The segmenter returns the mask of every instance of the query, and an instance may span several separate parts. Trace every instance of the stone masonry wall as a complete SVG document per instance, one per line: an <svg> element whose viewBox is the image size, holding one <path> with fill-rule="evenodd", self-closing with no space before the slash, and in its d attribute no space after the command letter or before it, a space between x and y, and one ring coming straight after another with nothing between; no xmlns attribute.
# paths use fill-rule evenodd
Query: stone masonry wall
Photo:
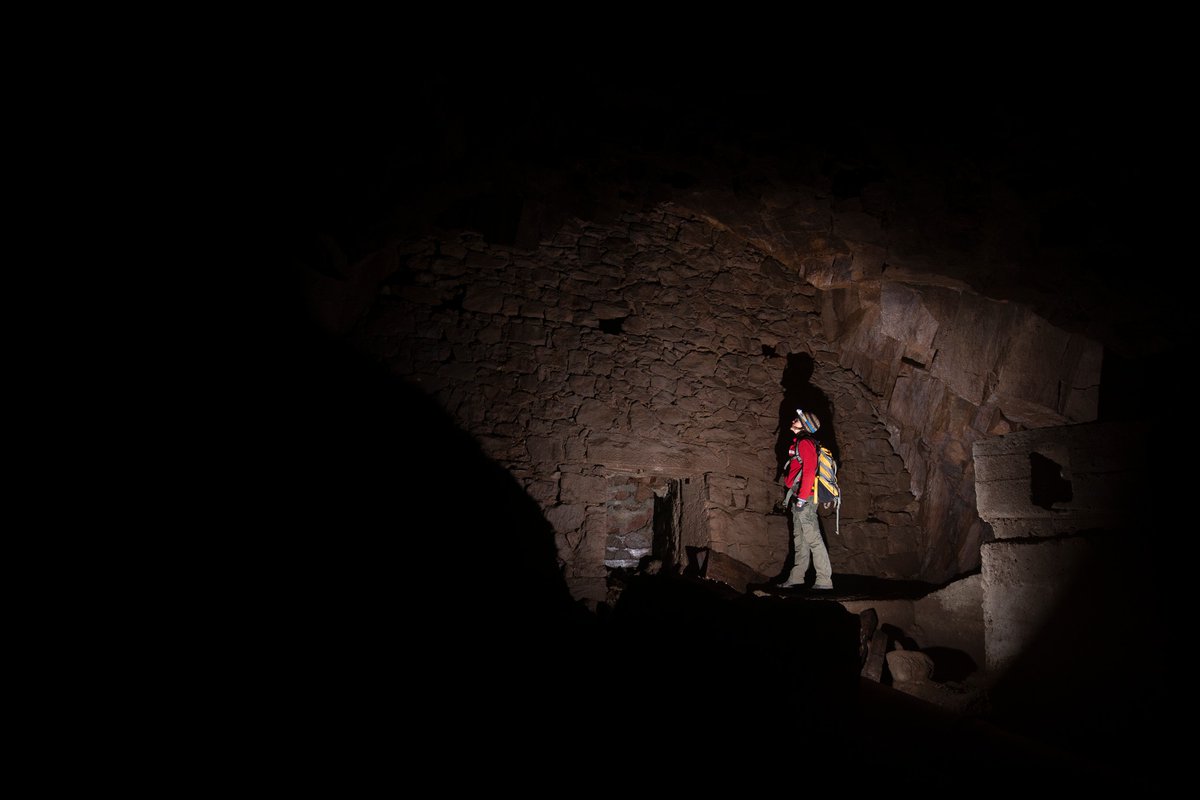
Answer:
<svg viewBox="0 0 1200 800"><path fill-rule="evenodd" d="M613 471L697 478L692 514L701 509L710 544L764 574L778 574L788 553L786 520L768 513L778 495L773 450L787 356L806 353L814 363L811 384L823 393L834 413L822 437L832 436L846 490L839 536L828 536L835 571L944 582L979 569L981 544L992 534L976 510L972 442L987 436L1095 419L1102 349L1084 337L1055 329L1022 305L992 301L937 273L922 255L889 249L887 235L867 216L809 192L775 195L763 206L738 205L726 196L695 194L687 208L667 203L602 224L573 220L532 251L491 245L475 233L458 233L390 244L345 269L343 281L313 276L318 318L430 394L523 484L559 533L559 549L568 581L583 595L599 597L604 580L605 481Z"/></svg>
<svg viewBox="0 0 1200 800"><path fill-rule="evenodd" d="M608 481L614 472L702 478L702 503L710 546L769 576L780 573L789 549L786 517L769 514L783 492L776 480L774 446L785 356L807 351L816 361L813 379L834 405L847 493L839 537L830 537L835 570L911 577L921 561L910 477L888 441L888 432L858 376L822 361L817 326L820 291L785 272L762 252L690 213L662 208L605 225L573 223L532 253L491 246L473 234L397 245L374 256L383 264L365 269L388 275L373 306L353 330L352 339L432 396L524 485L557 531L558 549L568 583L578 597L603 598L605 549L612 526Z"/></svg>

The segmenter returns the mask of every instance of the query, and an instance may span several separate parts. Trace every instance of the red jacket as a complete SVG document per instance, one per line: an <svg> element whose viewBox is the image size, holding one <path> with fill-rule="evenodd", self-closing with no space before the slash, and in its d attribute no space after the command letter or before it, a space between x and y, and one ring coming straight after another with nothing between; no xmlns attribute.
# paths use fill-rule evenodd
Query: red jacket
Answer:
<svg viewBox="0 0 1200 800"><path fill-rule="evenodd" d="M800 484L796 491L796 496L801 499L812 500L817 468L817 452L812 439L805 437L795 437L789 450L789 457L788 467L785 479L785 486L792 486L797 474L801 471L801 460L803 464L803 471ZM795 459L798 454L800 460Z"/></svg>

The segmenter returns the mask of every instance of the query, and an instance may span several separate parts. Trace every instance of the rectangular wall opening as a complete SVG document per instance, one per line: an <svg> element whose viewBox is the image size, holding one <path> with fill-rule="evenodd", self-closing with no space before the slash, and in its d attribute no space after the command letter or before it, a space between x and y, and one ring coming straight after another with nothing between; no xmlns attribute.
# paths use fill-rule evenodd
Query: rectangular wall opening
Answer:
<svg viewBox="0 0 1200 800"><path fill-rule="evenodd" d="M661 569L681 570L687 557L685 548L699 542L703 528L702 504L698 502L700 482L689 477L633 474L613 474L608 478L607 517L607 533L604 565L609 568L634 570L644 567L651 561L658 561Z"/></svg>

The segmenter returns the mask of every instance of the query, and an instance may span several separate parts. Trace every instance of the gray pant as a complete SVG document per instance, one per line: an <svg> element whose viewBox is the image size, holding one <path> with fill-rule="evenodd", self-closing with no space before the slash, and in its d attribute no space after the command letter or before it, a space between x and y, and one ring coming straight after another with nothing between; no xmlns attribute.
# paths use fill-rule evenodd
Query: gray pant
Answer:
<svg viewBox="0 0 1200 800"><path fill-rule="evenodd" d="M832 588L832 569L827 549L821 536L815 502L810 502L792 507L793 529L794 563L791 573L785 582L789 584L802 584L809 566L810 556L816 573L814 586Z"/></svg>

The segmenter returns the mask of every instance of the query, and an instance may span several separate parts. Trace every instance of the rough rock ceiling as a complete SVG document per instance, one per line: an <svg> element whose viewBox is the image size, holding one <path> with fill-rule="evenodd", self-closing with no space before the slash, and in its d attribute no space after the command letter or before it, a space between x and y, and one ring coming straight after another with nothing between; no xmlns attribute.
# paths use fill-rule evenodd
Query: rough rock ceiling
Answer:
<svg viewBox="0 0 1200 800"><path fill-rule="evenodd" d="M1172 198L1182 156L1183 125L1162 81L1118 63L1031 76L1008 75L956 85L881 73L864 80L757 63L697 71L603 64L583 72L500 60L483 69L406 64L372 75L309 75L292 80L279 101L284 121L272 146L283 225L277 233L291 262L335 273L390 238L434 227L474 226L495 242L529 243L573 215L594 220L666 199L724 195L723 216L769 206L801 187L841 200L886 228L894 250L950 254L935 265L948 281L962 282L990 298L1027 302L1057 326L1096 338L1123 361L1106 366L1110 387L1139 383L1132 399L1154 393L1144 382L1176 363L1171 351L1183 336L1185 297L1166 276L1179 256L1166 243L1182 226Z"/></svg>
<svg viewBox="0 0 1200 800"><path fill-rule="evenodd" d="M293 133L300 146L288 166L292 258L333 271L392 237L434 227L474 227L496 244L532 244L570 216L597 221L665 199L683 203L703 195L718 219L783 202L795 191L817 191L882 224L890 251L936 253L938 272L991 298L1029 303L1055 325L1094 337L1127 359L1162 354L1181 333L1178 296L1145 276L1170 262L1161 244L1171 210L1163 195L1177 154L1157 118L1166 112L1133 87L1081 81L1068 90L1016 82L934 95L845 86L839 91L803 87L764 75L697 81L630 72L520 76L501 69L477 74L439 73L389 84L313 83L296 97L305 118Z"/></svg>

